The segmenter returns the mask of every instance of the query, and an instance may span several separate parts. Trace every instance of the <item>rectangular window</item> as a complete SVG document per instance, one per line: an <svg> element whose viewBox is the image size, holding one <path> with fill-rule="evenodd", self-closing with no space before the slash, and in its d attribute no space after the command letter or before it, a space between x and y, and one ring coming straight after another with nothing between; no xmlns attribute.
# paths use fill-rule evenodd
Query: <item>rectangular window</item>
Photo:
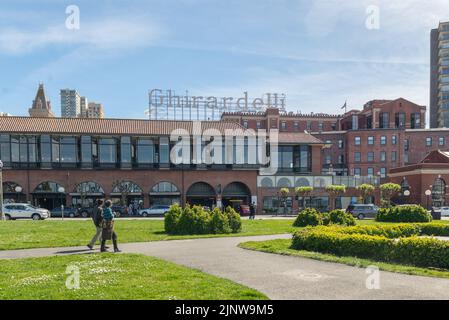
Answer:
<svg viewBox="0 0 449 320"><path fill-rule="evenodd" d="M59 137L52 137L52 144L51 142L52 148L52 162L55 163L59 163L60 161L60 150Z"/></svg>
<svg viewBox="0 0 449 320"><path fill-rule="evenodd" d="M410 140L406 139L404 141L404 151L409 151L409 141Z"/></svg>
<svg viewBox="0 0 449 320"><path fill-rule="evenodd" d="M359 137L355 137L354 144L358 146L362 145L361 144L361 138Z"/></svg>
<svg viewBox="0 0 449 320"><path fill-rule="evenodd" d="M160 164L168 164L169 162L169 138L167 137L160 137L159 142L159 160Z"/></svg>
<svg viewBox="0 0 449 320"><path fill-rule="evenodd" d="M120 158L121 166L126 168L130 168L132 163L132 148L131 137L130 137L125 136L120 138Z"/></svg>
<svg viewBox="0 0 449 320"><path fill-rule="evenodd" d="M389 113L385 112L381 112L379 116L379 127L382 128L389 128Z"/></svg>
<svg viewBox="0 0 449 320"><path fill-rule="evenodd" d="M312 129L312 123L309 121L307 121L306 126L306 130L311 131Z"/></svg>
<svg viewBox="0 0 449 320"><path fill-rule="evenodd" d="M396 162L397 160L397 153L396 151L392 151L391 156L391 160L392 162Z"/></svg>
<svg viewBox="0 0 449 320"><path fill-rule="evenodd" d="M11 158L10 141L10 137L11 136L2 134L1 136L0 134L0 157L4 163L8 163L11 162Z"/></svg>
<svg viewBox="0 0 449 320"><path fill-rule="evenodd" d="M344 141L343 140L339 140L338 143L338 147L339 149L343 149L344 147Z"/></svg>
<svg viewBox="0 0 449 320"><path fill-rule="evenodd" d="M257 121L256 126L257 129L260 129L261 127L261 122L259 121Z"/></svg>
<svg viewBox="0 0 449 320"><path fill-rule="evenodd" d="M325 163L327 164L331 164L332 163L332 159L330 155L326 155L325 158Z"/></svg>
<svg viewBox="0 0 449 320"><path fill-rule="evenodd" d="M48 164L51 163L52 159L52 153L51 140L49 135L42 135L40 138L40 157L41 165L48 168Z"/></svg>
<svg viewBox="0 0 449 320"><path fill-rule="evenodd" d="M82 166L87 167L91 167L92 163L92 138L89 136L82 136L81 139L81 158Z"/></svg>
<svg viewBox="0 0 449 320"><path fill-rule="evenodd" d="M155 150L154 143L152 139L144 138L140 138L138 139L137 148L137 160L139 164L150 164L154 163L155 157Z"/></svg>
<svg viewBox="0 0 449 320"><path fill-rule="evenodd" d="M374 142L375 140L373 136L369 136L371 137L368 137L368 145L374 145Z"/></svg>
<svg viewBox="0 0 449 320"><path fill-rule="evenodd" d="M361 153L359 152L355 152L354 155L354 162L361 162Z"/></svg>
<svg viewBox="0 0 449 320"><path fill-rule="evenodd" d="M99 162L102 164L116 164L117 160L117 144L115 139L111 138L100 138L98 142L99 148Z"/></svg>
<svg viewBox="0 0 449 320"><path fill-rule="evenodd" d="M387 137L385 136L381 136L381 137L380 141L381 145L386 145L387 141Z"/></svg>
<svg viewBox="0 0 449 320"><path fill-rule="evenodd" d="M287 124L284 120L282 123L281 121L281 130L286 131L287 129Z"/></svg>
<svg viewBox="0 0 449 320"><path fill-rule="evenodd" d="M243 121L243 126L246 128L248 128L248 121L246 120Z"/></svg>
<svg viewBox="0 0 449 320"><path fill-rule="evenodd" d="M75 137L61 137L60 140L60 161L61 163L74 164L78 162L77 145L77 141Z"/></svg>
<svg viewBox="0 0 449 320"><path fill-rule="evenodd" d="M386 178L386 171L387 173L386 168L382 167L384 168L380 168L380 174L381 178Z"/></svg>
<svg viewBox="0 0 449 320"><path fill-rule="evenodd" d="M404 112L398 112L400 113L396 113L395 120L395 124L396 128L403 128L405 126L406 120L406 116Z"/></svg>
<svg viewBox="0 0 449 320"><path fill-rule="evenodd" d="M386 152L384 151L383 150L380 154L380 161L382 162L386 162Z"/></svg>
<svg viewBox="0 0 449 320"><path fill-rule="evenodd" d="M370 168L367 169L367 175L372 177L373 175L374 177L374 169L370 167Z"/></svg>
<svg viewBox="0 0 449 320"><path fill-rule="evenodd" d="M431 147L432 145L432 138L431 137L427 137L426 140L426 145L427 147Z"/></svg>
<svg viewBox="0 0 449 320"><path fill-rule="evenodd" d="M324 123L320 122L318 124L318 129L319 131L323 131L323 124Z"/></svg>
<svg viewBox="0 0 449 320"><path fill-rule="evenodd" d="M344 155L339 155L338 158L338 164L344 164Z"/></svg>
<svg viewBox="0 0 449 320"><path fill-rule="evenodd" d="M445 138L443 137L439 137L439 146L445 146Z"/></svg>
<svg viewBox="0 0 449 320"><path fill-rule="evenodd" d="M421 128L421 114L419 113L412 113L411 116L411 128L413 129L417 129Z"/></svg>
<svg viewBox="0 0 449 320"><path fill-rule="evenodd" d="M398 136L394 135L391 137L392 143L392 145L396 145L397 143L397 137Z"/></svg>
<svg viewBox="0 0 449 320"><path fill-rule="evenodd" d="M295 131L299 131L299 122L295 121L294 123L294 127Z"/></svg>
<svg viewBox="0 0 449 320"><path fill-rule="evenodd" d="M291 146L280 146L279 149L279 163L281 168L285 170L293 169L293 147Z"/></svg>
<svg viewBox="0 0 449 320"><path fill-rule="evenodd" d="M374 162L374 152L368 152L367 155L367 161L370 162Z"/></svg>
<svg viewBox="0 0 449 320"><path fill-rule="evenodd" d="M361 169L359 168L354 168L354 174L355 176L359 176L360 178L361 174Z"/></svg>

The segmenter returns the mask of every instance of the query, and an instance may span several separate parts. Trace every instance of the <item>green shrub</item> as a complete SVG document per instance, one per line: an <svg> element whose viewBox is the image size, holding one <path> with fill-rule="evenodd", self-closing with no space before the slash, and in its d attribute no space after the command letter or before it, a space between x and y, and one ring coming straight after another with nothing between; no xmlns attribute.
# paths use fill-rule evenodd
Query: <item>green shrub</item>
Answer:
<svg viewBox="0 0 449 320"><path fill-rule="evenodd" d="M225 214L227 215L229 223L229 227L230 227L232 233L237 233L241 232L242 228L241 216L231 207L229 205L225 210Z"/></svg>
<svg viewBox="0 0 449 320"><path fill-rule="evenodd" d="M398 206L390 208L381 208L376 216L376 221L389 222L432 222L432 216L428 213L426 209L418 205L409 205L405 206Z"/></svg>
<svg viewBox="0 0 449 320"><path fill-rule="evenodd" d="M349 226L354 226L356 225L356 221L352 214L346 212L342 210L334 210L329 213L329 223L327 224L335 224Z"/></svg>
<svg viewBox="0 0 449 320"><path fill-rule="evenodd" d="M170 207L169 211L165 214L164 223L166 232L171 234L176 233L176 229L179 221L179 219L182 213L182 208L177 204L175 204Z"/></svg>
<svg viewBox="0 0 449 320"><path fill-rule="evenodd" d="M316 209L310 208L306 208L299 213L293 225L296 227L316 226L321 225L323 224L323 220L322 216Z"/></svg>
<svg viewBox="0 0 449 320"><path fill-rule="evenodd" d="M292 248L299 250L304 250L335 254L341 256L353 256L361 258L367 258L381 261L403 263L422 267L449 268L449 242L438 240L434 238L421 238L417 237L430 235L441 236L449 234L449 226L440 224L417 223L419 224L402 224L387 226L364 226L346 227L332 226L328 227L322 226L311 228L306 228L295 233L292 242Z"/></svg>
<svg viewBox="0 0 449 320"><path fill-rule="evenodd" d="M173 205L165 216L164 223L166 232L170 234L211 234L236 233L241 232L242 225L240 215L231 208L227 208L225 212L221 212L221 209L216 208L211 212L207 211L201 206L187 206L183 209L178 205Z"/></svg>

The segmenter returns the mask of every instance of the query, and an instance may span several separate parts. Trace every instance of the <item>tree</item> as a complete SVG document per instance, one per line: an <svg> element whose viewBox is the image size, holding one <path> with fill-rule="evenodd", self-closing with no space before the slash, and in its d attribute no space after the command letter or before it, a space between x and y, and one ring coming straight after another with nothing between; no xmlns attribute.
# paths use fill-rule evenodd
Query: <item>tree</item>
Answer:
<svg viewBox="0 0 449 320"><path fill-rule="evenodd" d="M295 188L295 192L298 197L302 197L303 199L303 203L305 208L305 198L307 197L311 197L311 195L313 191L313 187L307 186L303 186L301 187L297 187Z"/></svg>
<svg viewBox="0 0 449 320"><path fill-rule="evenodd" d="M113 190L116 189L120 193L121 197L121 204L122 206L126 206L127 204L127 200L128 196L131 191L130 188L131 188L130 184L125 181L121 180L115 180L112 185Z"/></svg>
<svg viewBox="0 0 449 320"><path fill-rule="evenodd" d="M367 198L372 196L374 194L375 188L373 185L369 184L362 184L356 188L358 192L363 204L365 203Z"/></svg>
<svg viewBox="0 0 449 320"><path fill-rule="evenodd" d="M346 187L343 185L330 185L326 187L326 190L329 195L330 209L332 212L335 208L335 201L339 196L343 195L346 191Z"/></svg>
<svg viewBox="0 0 449 320"><path fill-rule="evenodd" d="M385 183L387 184L383 184L380 186L381 196L382 200L381 201L382 207L390 207L391 205L391 200L395 195L401 191L401 187L399 184L391 183Z"/></svg>
<svg viewBox="0 0 449 320"><path fill-rule="evenodd" d="M287 213L287 200L290 193L290 190L287 188L281 188L280 191L280 197L281 197L284 209L283 210L285 216Z"/></svg>

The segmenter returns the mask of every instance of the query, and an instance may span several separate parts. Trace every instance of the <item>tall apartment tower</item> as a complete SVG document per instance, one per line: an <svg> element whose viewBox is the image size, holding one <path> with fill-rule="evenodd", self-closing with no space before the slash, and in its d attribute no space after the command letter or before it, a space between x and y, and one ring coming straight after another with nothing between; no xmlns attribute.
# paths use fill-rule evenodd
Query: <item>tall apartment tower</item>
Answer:
<svg viewBox="0 0 449 320"><path fill-rule="evenodd" d="M85 118L86 116L87 118L87 112L89 103L87 98L85 97L81 97L80 102L80 113L79 117Z"/></svg>
<svg viewBox="0 0 449 320"><path fill-rule="evenodd" d="M70 118L75 118L80 116L81 114L81 97L79 93L75 90L67 89L62 89L60 93L61 97L61 117Z"/></svg>
<svg viewBox="0 0 449 320"><path fill-rule="evenodd" d="M449 22L441 22L438 28L431 31L431 47L430 86L430 128L436 128L449 127Z"/></svg>

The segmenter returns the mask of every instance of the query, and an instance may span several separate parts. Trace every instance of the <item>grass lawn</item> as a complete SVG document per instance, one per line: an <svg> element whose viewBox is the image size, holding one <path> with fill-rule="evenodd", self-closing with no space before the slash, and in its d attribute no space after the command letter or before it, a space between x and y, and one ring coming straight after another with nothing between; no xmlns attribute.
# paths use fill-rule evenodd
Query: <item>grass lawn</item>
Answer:
<svg viewBox="0 0 449 320"><path fill-rule="evenodd" d="M15 221L0 221L0 250L6 250L51 247L82 246L87 244L95 233L95 229L91 220L86 221L80 220L46 220L42 221L20 220ZM119 243L132 242L143 242L193 238L218 237L264 235L288 233L293 233L295 229L292 225L294 219L270 220L252 220L244 219L242 222L242 232L237 234L223 235L175 236L167 235L164 230L164 221L160 220L118 220L115 227L118 237Z"/></svg>
<svg viewBox="0 0 449 320"><path fill-rule="evenodd" d="M196 270L142 255L126 254L87 254L85 255L60 256L41 258L32 258L13 260L0 260L0 300L11 299L43 299L47 300L84 299L98 300L111 299L134 299L157 300L192 299L207 300L213 299L226 300L267 299L267 297L257 291L228 280L209 275ZM79 289L71 290L66 287L67 274L65 269L70 265L77 266L79 270Z"/></svg>
<svg viewBox="0 0 449 320"><path fill-rule="evenodd" d="M248 242L238 245L242 248L276 254L295 256L330 262L346 264L352 266L364 268L372 265L376 266L381 270L414 275L425 276L449 278L449 270L442 270L427 268L422 268L391 263L380 262L372 260L353 257L346 257L307 251L291 249L291 240L287 239L283 239L281 240L275 240L259 242Z"/></svg>

